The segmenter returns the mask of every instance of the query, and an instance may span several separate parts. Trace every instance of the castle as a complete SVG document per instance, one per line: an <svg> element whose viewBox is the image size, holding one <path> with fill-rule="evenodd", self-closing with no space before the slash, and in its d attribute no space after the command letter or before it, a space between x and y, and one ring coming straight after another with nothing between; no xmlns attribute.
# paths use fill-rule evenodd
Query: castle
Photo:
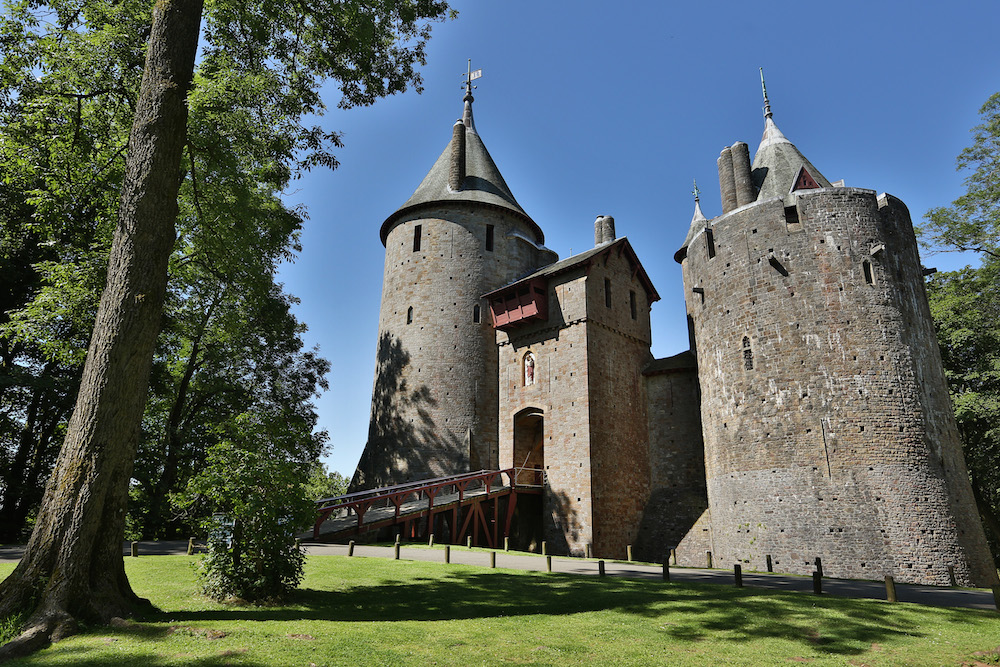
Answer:
<svg viewBox="0 0 1000 667"><path fill-rule="evenodd" d="M637 557L657 561L673 546L680 564L703 565L708 550L719 564L739 563L762 571L768 558L776 571L808 574L819 556L830 576L948 584L950 567L960 585L991 585L997 579L972 496L927 303L914 233L906 206L891 196L829 182L776 127L765 93L765 130L753 160L742 141L723 150L717 162L724 213L708 221L696 201L690 231L674 258L682 265L691 350L665 359L652 358L649 312L658 295L628 238L617 238L613 218L597 217L594 248L563 260L545 246L543 230L517 203L475 129L470 85L449 143L410 199L384 221L380 235L386 251L369 439L351 484L355 490L483 469L526 468L544 471L544 492L533 517L551 552L619 558L634 544Z"/></svg>

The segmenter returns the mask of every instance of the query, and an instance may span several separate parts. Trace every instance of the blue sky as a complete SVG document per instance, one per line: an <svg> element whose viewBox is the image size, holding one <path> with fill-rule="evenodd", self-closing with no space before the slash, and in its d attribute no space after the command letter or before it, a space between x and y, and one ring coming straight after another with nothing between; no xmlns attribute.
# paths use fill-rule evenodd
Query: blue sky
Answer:
<svg viewBox="0 0 1000 667"><path fill-rule="evenodd" d="M692 179L698 180L704 212L710 218L721 212L715 159L722 148L741 139L755 152L764 125L758 67L763 67L776 124L828 179L895 195L907 203L916 224L930 207L945 205L962 193L962 175L955 171L955 156L969 143L981 104L997 89L1000 70L995 34L1000 24L1000 3L990 0L925 4L875 1L827 3L779 2L572 2L457 0L458 19L436 25L429 47L423 95L411 91L362 109L336 110L336 89L326 97L331 108L321 123L344 134L338 170L313 172L293 184L286 200L308 207L310 219L302 235L303 251L294 263L283 266L278 277L301 302L295 312L310 329L304 338L332 362L331 388L317 403L321 426L330 431L332 448L326 460L330 468L351 476L366 440L384 256L378 233L381 222L410 196L450 138L452 124L461 115L462 77L469 60L484 72L473 95L477 129L519 203L544 230L547 245L564 258L592 247L595 216L614 215L618 236L628 236L663 299L652 308L653 354L661 358L687 349L681 273L671 257L683 240L693 211ZM946 270L975 260L948 254L925 255L924 264Z"/></svg>

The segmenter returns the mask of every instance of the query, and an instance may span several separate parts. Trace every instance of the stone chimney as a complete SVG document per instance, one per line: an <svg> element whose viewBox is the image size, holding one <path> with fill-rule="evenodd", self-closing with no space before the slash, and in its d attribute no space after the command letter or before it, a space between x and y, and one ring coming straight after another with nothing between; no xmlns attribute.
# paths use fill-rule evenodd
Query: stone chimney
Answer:
<svg viewBox="0 0 1000 667"><path fill-rule="evenodd" d="M607 243L614 241L616 237L614 222L614 218L609 216L598 215L595 221L595 247Z"/></svg>
<svg viewBox="0 0 1000 667"><path fill-rule="evenodd" d="M465 140L466 126L463 120L458 120L453 127L453 136L451 144L450 166L449 173L449 189L453 191L458 191L462 189L462 185L466 175L466 153Z"/></svg>

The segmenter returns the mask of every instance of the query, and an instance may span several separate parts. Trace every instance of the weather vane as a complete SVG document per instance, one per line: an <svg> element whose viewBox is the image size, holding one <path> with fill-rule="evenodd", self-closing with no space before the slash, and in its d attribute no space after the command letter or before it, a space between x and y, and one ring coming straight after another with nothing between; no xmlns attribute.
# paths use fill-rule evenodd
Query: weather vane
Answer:
<svg viewBox="0 0 1000 667"><path fill-rule="evenodd" d="M474 71L471 68L471 58L468 61L468 71L462 75L466 78L464 86L467 94L471 94L471 91L477 87L472 85L472 81L482 77L482 70L481 68Z"/></svg>
<svg viewBox="0 0 1000 667"><path fill-rule="evenodd" d="M760 75L763 95L765 108L765 118L769 118L773 115L771 110L770 105L767 94L762 67L758 69L760 69Z"/></svg>
<svg viewBox="0 0 1000 667"><path fill-rule="evenodd" d="M697 185L696 180L697 179L693 179L693 188L692 193L694 196L696 202L699 201L700 191L700 190Z"/></svg>

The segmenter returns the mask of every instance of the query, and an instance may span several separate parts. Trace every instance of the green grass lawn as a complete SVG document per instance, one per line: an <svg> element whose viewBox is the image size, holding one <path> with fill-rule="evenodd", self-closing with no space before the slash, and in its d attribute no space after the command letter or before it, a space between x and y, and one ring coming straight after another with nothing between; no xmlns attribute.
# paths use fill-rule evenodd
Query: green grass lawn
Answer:
<svg viewBox="0 0 1000 667"><path fill-rule="evenodd" d="M134 589L162 610L124 628L92 628L12 665L325 665L608 665L928 665L999 664L1000 613L947 609L756 590L486 569L457 565L329 556L310 556L303 585L293 603L276 607L236 607L212 602L198 595L189 556L156 556L125 560ZM1 563L0 576L7 574L14 565Z"/></svg>

